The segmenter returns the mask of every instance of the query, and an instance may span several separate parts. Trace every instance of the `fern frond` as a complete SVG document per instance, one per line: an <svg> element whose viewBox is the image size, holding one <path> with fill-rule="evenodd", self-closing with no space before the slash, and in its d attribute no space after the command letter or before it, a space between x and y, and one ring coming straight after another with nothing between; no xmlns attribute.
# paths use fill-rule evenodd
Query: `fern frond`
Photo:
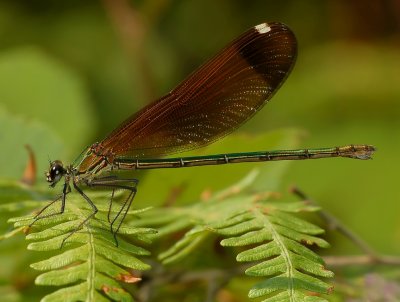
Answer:
<svg viewBox="0 0 400 302"><path fill-rule="evenodd" d="M131 294L124 289L121 283L130 283L140 281L140 277L132 274L131 270L140 271L146 270L151 267L138 258L151 254L147 250L122 238L119 239L119 248L115 247L114 239L109 230L109 224L105 222L108 208L100 205L98 214L78 231L68 238L60 251L60 247L65 237L79 225L81 221L90 214L91 209L85 207L78 197L70 193L65 214L50 217L37 221L32 228L39 230L27 235L28 240L33 241L28 245L28 249L36 251L53 251L54 255L47 259L31 264L32 268L44 272L36 278L35 283L41 285L62 286L62 288L44 297L42 301L133 301ZM123 235L129 234L129 238L138 241L150 242L149 235L154 234L155 230L148 228L133 228L121 227L119 233ZM16 229L27 227L32 221L33 215L10 219ZM128 215L139 215L143 210L130 211Z"/></svg>
<svg viewBox="0 0 400 302"><path fill-rule="evenodd" d="M179 261L188 256L194 251L210 236L214 233L226 237L221 241L221 245L241 248L251 246L247 250L241 251L237 256L237 262L252 262L252 266L245 271L246 275L261 277L265 279L252 288L249 293L250 298L263 297L265 302L282 301L327 301L315 294L330 293L332 287L323 279L332 277L333 273L324 268L323 260L319 256L304 245L314 245L325 248L329 246L327 242L317 236L323 233L322 229L293 215L294 213L315 211L319 209L302 202L283 202L272 199L273 193L254 194L246 191L246 186L236 185L228 189L217 193L208 200L188 207L159 209L145 214L140 221L134 221L137 226L156 225L160 231L154 238L163 237L168 234L185 231L183 237L174 244L166 251L158 256L165 264Z"/></svg>
<svg viewBox="0 0 400 302"><path fill-rule="evenodd" d="M278 301L316 301L326 301L325 299L315 296L315 293L329 293L333 288L320 278L333 278L333 273L325 269L322 259L316 254L302 244L315 245L322 247L328 247L328 242L314 235L324 233L322 229L283 211L277 206L269 207L268 202L242 214L229 217L222 223L209 224L218 234L230 237L221 241L221 245L238 247L245 246L256 246L237 254L237 261L244 262L260 262L247 269L245 273L250 276L263 277L267 279L252 288L249 293L250 298L265 297L265 302ZM283 210L287 210L287 206L283 206ZM252 218L248 219L251 212Z"/></svg>
<svg viewBox="0 0 400 302"><path fill-rule="evenodd" d="M168 238L169 235L183 234L181 238L159 255L159 259L166 264L177 262L189 256L193 256L195 251L206 243L208 238L217 235L225 238L220 242L222 246L235 248L238 253L236 261L248 263L245 275L258 277L262 280L249 291L249 297L254 298L259 297L268 302L281 301L327 301L318 295L329 292L332 288L324 280L334 275L325 269L322 259L306 246L328 247L328 243L319 237L324 230L297 217L295 213L316 211L319 209L304 202L284 202L276 198L276 194L270 192L254 193L249 189L257 173L254 172L242 181L227 189L214 194L207 199L186 207L173 207L153 209L132 210L127 214L136 217L123 224L120 229L119 247L116 248L107 218L108 205L95 200L104 197L104 193L94 192L91 196L99 210L95 217L68 239L60 251L60 246L67 235L72 231L90 214L91 210L77 194L69 193L66 213L37 221L32 228L33 232L27 235L29 242L28 249L48 253L49 257L30 266L42 272L36 279L36 284L56 286L61 288L44 297L43 301L77 300L94 301L132 301L132 295L124 289L124 283L132 283L140 281L140 275L131 271L143 271L150 267L140 259L150 253L141 245L157 239ZM4 235L3 239L13 236L15 232L28 230L27 226L32 222L33 215L8 220L14 223L15 230ZM28 197L19 204L28 209L39 204ZM2 205L2 211L20 211L19 207L11 203Z"/></svg>
<svg viewBox="0 0 400 302"><path fill-rule="evenodd" d="M39 192L34 192L30 190L25 186L15 181L0 180L0 212L2 216L2 220L3 224L0 223L0 241L3 240L8 239L24 231L25 227L22 227L11 229L6 224L7 219L13 216L20 214L25 213L30 210L38 208L41 204L46 205L38 200L43 195Z"/></svg>

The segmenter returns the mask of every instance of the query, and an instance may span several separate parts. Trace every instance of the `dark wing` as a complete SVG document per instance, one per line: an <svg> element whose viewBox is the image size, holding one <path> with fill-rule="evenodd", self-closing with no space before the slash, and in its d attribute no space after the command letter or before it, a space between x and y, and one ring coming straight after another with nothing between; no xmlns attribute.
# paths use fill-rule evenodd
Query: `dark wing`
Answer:
<svg viewBox="0 0 400 302"><path fill-rule="evenodd" d="M219 53L193 73L177 87L167 95L145 107L125 121L106 138L101 143L105 150L109 150L119 157L144 158L158 157L204 146L230 133L254 115L273 95L285 80L292 68L296 59L297 47L295 36L286 25L279 23L264 23L250 29L228 45Z"/></svg>

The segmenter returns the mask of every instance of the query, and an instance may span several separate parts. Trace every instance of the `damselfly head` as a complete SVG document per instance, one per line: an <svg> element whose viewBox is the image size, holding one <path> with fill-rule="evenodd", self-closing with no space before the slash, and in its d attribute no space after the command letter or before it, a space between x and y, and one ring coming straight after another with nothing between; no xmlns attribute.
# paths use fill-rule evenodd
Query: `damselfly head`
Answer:
<svg viewBox="0 0 400 302"><path fill-rule="evenodd" d="M45 172L45 174L47 182L49 182L51 187L54 187L58 182L65 174L66 173L66 169L63 167L63 163L61 161L57 160L50 162L50 164L49 171Z"/></svg>

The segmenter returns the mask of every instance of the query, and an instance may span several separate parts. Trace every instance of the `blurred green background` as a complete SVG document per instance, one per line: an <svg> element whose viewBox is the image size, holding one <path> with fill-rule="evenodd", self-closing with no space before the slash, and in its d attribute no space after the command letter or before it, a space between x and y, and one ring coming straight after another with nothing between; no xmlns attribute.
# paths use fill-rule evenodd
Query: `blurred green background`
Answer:
<svg viewBox="0 0 400 302"><path fill-rule="evenodd" d="M398 188L400 132L400 4L398 0L354 1L339 0L321 1L311 0L205 1L146 1L106 0L101 1L3 0L0 4L0 161L2 178L19 179L23 172L27 156L24 144L31 145L37 158L39 183L44 184L43 171L47 169L49 158L72 162L84 147L102 138L133 112L172 89L192 71L231 40L250 27L265 21L280 21L289 25L298 37L299 51L297 63L290 77L270 103L237 133L233 141L225 140L208 150L215 152L256 151L269 148L270 142L260 140L267 131L288 128L297 138L279 142L284 147L324 147L348 144L374 144L379 150L371 161L355 161L344 159L296 162L291 164L278 188L265 182L265 187L284 191L291 185L295 184L335 215L380 252L394 254L400 253L400 194ZM186 191L193 192L184 196L188 202L206 188L218 189L243 177L232 173L229 167L209 167L170 172L156 171L142 175L137 204L160 204L166 197L162 188L174 183L174 177L185 180ZM337 235L331 235L329 254L349 254L359 252L349 242ZM275 163L263 165L263 169L274 169Z"/></svg>

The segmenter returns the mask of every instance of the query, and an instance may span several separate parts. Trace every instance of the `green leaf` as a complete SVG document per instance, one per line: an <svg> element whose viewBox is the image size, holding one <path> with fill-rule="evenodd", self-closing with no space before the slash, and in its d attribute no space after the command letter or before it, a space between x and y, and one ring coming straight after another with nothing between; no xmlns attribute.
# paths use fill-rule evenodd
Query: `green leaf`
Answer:
<svg viewBox="0 0 400 302"><path fill-rule="evenodd" d="M45 302L66 301L74 301L85 300L85 293L87 289L86 290L85 284L81 284L69 287L68 287L58 290L55 292L46 296L46 297L41 300Z"/></svg>
<svg viewBox="0 0 400 302"><path fill-rule="evenodd" d="M262 242L267 240L271 240L272 239L272 235L263 229L260 230L248 232L240 236L228 238L221 241L221 245L224 246L243 246Z"/></svg>
<svg viewBox="0 0 400 302"><path fill-rule="evenodd" d="M290 206L267 201L263 201L260 205L248 208L248 213L235 214L222 222L213 223L209 225L210 229L221 235L230 237L221 241L222 246L238 246L257 245L237 254L237 261L248 262L260 261L247 269L245 273L251 276L266 278L249 291L249 297L265 297L265 301L325 301L325 299L316 299L309 297L313 292L325 294L331 290L331 286L318 278L333 278L333 273L325 269L322 259L312 251L306 248L303 244L315 244L321 247L327 247L328 243L319 237L313 236L323 232L323 230L299 218L284 212L295 212L315 210L304 204L296 203ZM250 226L258 229L254 231Z"/></svg>
<svg viewBox="0 0 400 302"><path fill-rule="evenodd" d="M4 108L3 100L0 95L1 104L0 109L0 129L2 129L0 136L0 140L2 148L2 155L0 158L0 164L2 168L1 172L3 177L15 180L19 180L22 176L28 159L28 152L23 145L29 145L36 156L37 166L38 167L36 177L43 178L43 170L48 167L48 154L61 154L64 146L57 134L40 121L24 119L23 117L12 114ZM13 200L10 187L7 191L2 192L3 200L9 202ZM9 196L6 196L7 192Z"/></svg>
<svg viewBox="0 0 400 302"><path fill-rule="evenodd" d="M88 268L87 267L88 263L84 263L70 267L64 268L61 272L58 270L53 270L42 274L37 277L35 281L36 284L41 285L60 286L64 285L71 284L78 281L85 280Z"/></svg>
<svg viewBox="0 0 400 302"><path fill-rule="evenodd" d="M190 230L190 231L186 233L184 237L175 243L171 248L164 252L159 255L159 259L161 260L166 264L179 261L183 258L188 256L191 252L195 251L198 246L206 239L209 234L205 233L203 228L195 227Z"/></svg>
<svg viewBox="0 0 400 302"><path fill-rule="evenodd" d="M304 220L298 218L294 216L283 212L277 211L274 212L270 214L270 221L277 225L284 225L289 228L293 230L298 230L302 233L314 235L318 235L324 233L324 230L315 225L308 222Z"/></svg>
<svg viewBox="0 0 400 302"><path fill-rule="evenodd" d="M154 229L143 227L136 228L123 226L120 230L125 234L124 238L119 240L120 247L116 248L114 239L109 230L109 223L98 219L107 216L108 207L99 207L99 216L92 219L80 229L75 230L85 218L89 216L91 210L79 194L69 193L65 213L38 220L31 228L32 233L25 237L33 242L28 245L28 249L38 251L53 251L50 257L30 265L33 269L44 271L36 279L36 284L50 286L61 286L62 288L44 297L43 301L77 300L82 301L109 301L109 299L117 301L133 301L131 294L121 287L120 282L124 282L125 278L139 280L130 270L137 271L147 270L151 267L138 258L151 254L147 250L137 245L130 243L125 240L128 236L136 242L149 241L147 237L156 233ZM27 226L33 221L34 216L28 215L9 219L18 230ZM142 215L147 209L142 210L132 210L128 212L127 216ZM54 204L47 210L51 213L56 213L59 205ZM39 204L34 201L26 201L28 209L32 207L29 203ZM66 236L70 235L72 231L76 231L69 237L65 242Z"/></svg>
<svg viewBox="0 0 400 302"><path fill-rule="evenodd" d="M237 255L237 261L244 261L249 262L269 258L269 257L278 255L282 252L281 251L278 245L273 241L260 245L256 247L245 251ZM230 238L233 239L235 238Z"/></svg>
<svg viewBox="0 0 400 302"><path fill-rule="evenodd" d="M58 137L62 137L65 144L69 146L68 150L76 152L83 147L94 128L95 119L89 106L88 94L79 75L39 49L32 47L26 47L0 53L0 101L6 108L13 113L47 126ZM41 161L47 161L47 155L54 156L66 156L62 153L52 153L63 149L46 148L60 141L49 137L42 137L37 133L36 138L38 142L32 141L35 152L40 152ZM16 133L7 128L19 141L22 145L31 142L22 140ZM59 117L73 117L76 123L67 122ZM40 174L42 165L40 163L39 167ZM41 143L45 143L42 149Z"/></svg>
<svg viewBox="0 0 400 302"><path fill-rule="evenodd" d="M331 290L331 286L321 279L331 278L333 273L325 269L322 258L305 246L314 244L320 247L328 247L328 242L316 236L324 232L320 228L292 214L302 212L311 212L319 209L304 202L289 202L277 201L273 199L274 194L250 193L246 190L252 187L250 182L245 186L234 186L212 195L207 200L190 206L158 209L149 213L145 213L139 223L144 227L147 223L161 226L156 238L161 238L170 233L185 231L185 234L168 249L159 255L159 259L165 264L174 263L191 256L212 233L227 237L220 241L222 246L242 247L251 246L237 255L237 261L253 263L245 272L248 276L254 276L265 279L250 290L249 297L262 297L267 301L327 301L323 298L315 297L315 293L326 294ZM174 219L165 219L165 217L174 217Z"/></svg>
<svg viewBox="0 0 400 302"><path fill-rule="evenodd" d="M37 270L52 270L61 268L79 261L84 261L88 258L89 254L88 247L86 246L81 246L81 247L66 251L61 254L57 255L45 260L32 264L31 267Z"/></svg>
<svg viewBox="0 0 400 302"><path fill-rule="evenodd" d="M110 300L132 301L130 294L123 289L120 283L126 280L140 281L139 277L132 275L132 271L143 271L151 267L140 259L150 253L136 243L140 242L166 238L171 234L181 233L180 239L174 241L168 249L162 251L158 257L164 264L172 264L193 256L214 235L226 237L220 241L221 246L242 247L236 258L238 262L251 262L251 266L244 273L263 279L249 291L249 297L263 297L264 301L325 301L315 298L314 293L327 294L332 287L323 280L334 275L325 268L322 259L305 245L314 244L323 248L329 244L318 236L324 230L298 217L293 213L316 211L317 207L312 207L303 202L285 202L276 200L276 195L269 192L254 193L251 185L257 172L253 172L241 181L234 185L209 196L207 200L189 206L157 208L150 210L132 210L127 214L134 219L128 219L120 229L120 233L125 235L119 241L119 247L115 246L114 237L110 234L107 219L108 206L100 206L97 215L65 241L66 237L87 217L91 214L91 209L79 194L69 193L65 213L38 220L31 229L32 231L26 238L32 241L27 248L37 251L53 251L51 256L41 261L31 264L32 268L43 271L36 279L36 284L64 287L43 298L44 300L71 299L95 301ZM9 219L17 229L29 226L35 216L28 215ZM48 213L57 213L60 205L55 203L48 209ZM96 194L91 198L100 199L102 194ZM135 244L127 241L128 237L134 240ZM157 226L158 232L150 227Z"/></svg>

